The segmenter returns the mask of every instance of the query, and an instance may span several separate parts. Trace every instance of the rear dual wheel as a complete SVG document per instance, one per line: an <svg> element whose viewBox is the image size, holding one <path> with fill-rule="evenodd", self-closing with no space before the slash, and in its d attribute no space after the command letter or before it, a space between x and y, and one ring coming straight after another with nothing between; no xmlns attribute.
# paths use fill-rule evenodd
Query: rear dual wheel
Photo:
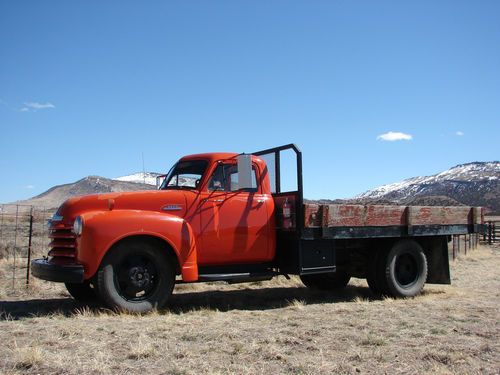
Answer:
<svg viewBox="0 0 500 375"><path fill-rule="evenodd" d="M428 269L426 256L421 246L416 242L412 240L405 240L397 242L390 250L382 250L375 253L369 261L367 276L367 281L373 293L379 295L387 295L395 297L412 297L419 294L423 289L427 276Z"/></svg>

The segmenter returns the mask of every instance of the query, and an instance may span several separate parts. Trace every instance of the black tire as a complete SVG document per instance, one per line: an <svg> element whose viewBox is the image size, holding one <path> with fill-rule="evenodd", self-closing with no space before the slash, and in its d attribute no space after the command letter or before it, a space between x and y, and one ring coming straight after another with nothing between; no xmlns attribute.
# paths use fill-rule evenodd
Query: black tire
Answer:
<svg viewBox="0 0 500 375"><path fill-rule="evenodd" d="M127 242L116 247L107 255L102 263L97 275L97 290L102 300L108 307L121 311L139 313L150 311L155 308L163 308L168 301L172 293L175 283L175 274L174 267L170 259L165 255L166 249L159 249L150 243L143 241Z"/></svg>
<svg viewBox="0 0 500 375"><path fill-rule="evenodd" d="M375 251L369 256L368 261L366 279L369 287L374 295L381 295L381 287L379 286L379 282L377 277L379 273L378 266L377 267L380 257L380 251Z"/></svg>
<svg viewBox="0 0 500 375"><path fill-rule="evenodd" d="M412 297L420 294L426 282L428 270L427 261L425 254L422 248L417 242L410 240L404 240L396 243L387 254L385 261L385 282L387 286L387 293L394 297Z"/></svg>
<svg viewBox="0 0 500 375"><path fill-rule="evenodd" d="M92 286L88 280L83 283L65 283L66 289L75 300L81 302L92 302L97 300L98 298L96 291Z"/></svg>
<svg viewBox="0 0 500 375"><path fill-rule="evenodd" d="M382 296L388 294L388 288L385 276L386 262L388 250L379 250L374 252L370 258L367 273L367 282L373 294L377 296Z"/></svg>
<svg viewBox="0 0 500 375"><path fill-rule="evenodd" d="M332 273L317 274L307 275L301 275L300 278L304 285L309 288L312 289L328 291L329 290L338 290L342 289L346 287L350 279L350 275L344 272L339 271Z"/></svg>

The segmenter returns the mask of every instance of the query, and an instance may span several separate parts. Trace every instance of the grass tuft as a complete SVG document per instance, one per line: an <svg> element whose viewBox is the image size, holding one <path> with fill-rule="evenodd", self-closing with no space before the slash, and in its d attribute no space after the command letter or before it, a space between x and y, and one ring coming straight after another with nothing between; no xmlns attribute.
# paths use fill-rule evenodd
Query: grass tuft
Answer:
<svg viewBox="0 0 500 375"><path fill-rule="evenodd" d="M373 335L368 335L365 339L361 340L361 345L366 346L383 346L387 344L386 339L385 341L382 337L378 337Z"/></svg>
<svg viewBox="0 0 500 375"><path fill-rule="evenodd" d="M301 310L306 306L306 302L304 300L294 299L288 302L288 307L291 307L296 309Z"/></svg>
<svg viewBox="0 0 500 375"><path fill-rule="evenodd" d="M37 346L33 347L23 348L15 348L15 362L14 367L18 369L28 370L36 366L41 364L43 360L43 354L41 349Z"/></svg>
<svg viewBox="0 0 500 375"><path fill-rule="evenodd" d="M128 359L132 359L136 360L148 358L155 356L157 354L157 350L153 343L152 343L150 339L145 336L140 336L136 342L130 345L130 352L127 357Z"/></svg>
<svg viewBox="0 0 500 375"><path fill-rule="evenodd" d="M4 320L7 321L13 321L14 319L14 317L8 312L4 311L0 311L0 321Z"/></svg>
<svg viewBox="0 0 500 375"><path fill-rule="evenodd" d="M368 298L364 298L360 296L356 296L352 301L352 302L357 303L363 304L366 303L370 303L370 300Z"/></svg>
<svg viewBox="0 0 500 375"><path fill-rule="evenodd" d="M448 354L442 353L436 353L432 352L434 353L428 353L422 357L424 360L433 361L446 365L449 365L452 361L451 362L451 358Z"/></svg>
<svg viewBox="0 0 500 375"><path fill-rule="evenodd" d="M95 317L97 316L96 312L87 306L83 306L85 307L77 308L75 309L74 313L74 317L79 318L88 318Z"/></svg>

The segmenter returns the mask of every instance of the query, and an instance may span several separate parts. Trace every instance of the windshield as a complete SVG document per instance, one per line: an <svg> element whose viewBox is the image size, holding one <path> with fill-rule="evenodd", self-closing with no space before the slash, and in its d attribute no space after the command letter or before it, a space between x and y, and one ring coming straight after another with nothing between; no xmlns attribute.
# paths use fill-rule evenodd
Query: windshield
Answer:
<svg viewBox="0 0 500 375"><path fill-rule="evenodd" d="M193 189L197 188L206 169L209 161L203 160L191 160L189 161L179 161L171 170L161 185L160 190L171 189Z"/></svg>

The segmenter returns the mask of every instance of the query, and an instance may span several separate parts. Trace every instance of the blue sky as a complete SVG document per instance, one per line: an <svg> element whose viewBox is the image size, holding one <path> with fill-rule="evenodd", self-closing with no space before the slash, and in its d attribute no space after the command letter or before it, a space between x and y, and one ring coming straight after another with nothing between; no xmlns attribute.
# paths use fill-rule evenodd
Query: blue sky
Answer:
<svg viewBox="0 0 500 375"><path fill-rule="evenodd" d="M0 202L9 202L38 194L57 184L72 182L87 175L115 177L142 170L142 151L147 171L166 171L181 155L209 151L249 152L286 143L295 142L304 152L304 185L306 198L346 198L376 186L418 175L433 174L463 162L499 160L500 120L500 1L263 1L259 2L239 1L120 2L14 1L0 0Z"/></svg>

